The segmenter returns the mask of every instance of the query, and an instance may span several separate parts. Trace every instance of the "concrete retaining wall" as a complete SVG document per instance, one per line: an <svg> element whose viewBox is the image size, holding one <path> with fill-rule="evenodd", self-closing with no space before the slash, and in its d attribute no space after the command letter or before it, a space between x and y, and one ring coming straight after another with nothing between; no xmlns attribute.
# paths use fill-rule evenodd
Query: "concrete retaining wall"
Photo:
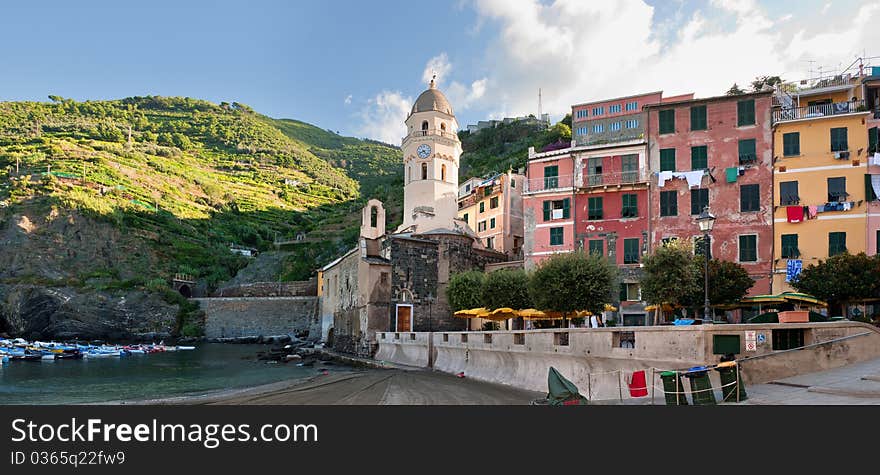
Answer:
<svg viewBox="0 0 880 475"><path fill-rule="evenodd" d="M635 371L644 370L649 383L656 370L685 369L693 366L717 364L723 355L713 353L715 335L740 335L740 348L737 358L756 357L743 364L743 379L751 384L788 376L829 368L880 357L880 333L876 327L854 322L830 322L826 323L747 325L724 324L691 326L613 327L594 329L554 329L523 331L406 333L378 333L379 350L376 359L412 366L429 367L449 373L464 372L467 377L543 392L547 390L547 377L550 366L554 367L592 399L629 398L627 378ZM803 329L805 346L864 333L868 335L818 347L792 352L773 350L773 330ZM764 339L752 351L745 351L745 331L754 331ZM710 376L715 387L720 387L717 373L713 371Z"/></svg>
<svg viewBox="0 0 880 475"><path fill-rule="evenodd" d="M210 338L220 338L293 334L298 335L313 333L316 327L320 334L320 324L317 311L318 305L318 297L276 297L258 298L243 297L239 298L212 298L196 299L205 313L205 337ZM309 334L309 338L320 336Z"/></svg>

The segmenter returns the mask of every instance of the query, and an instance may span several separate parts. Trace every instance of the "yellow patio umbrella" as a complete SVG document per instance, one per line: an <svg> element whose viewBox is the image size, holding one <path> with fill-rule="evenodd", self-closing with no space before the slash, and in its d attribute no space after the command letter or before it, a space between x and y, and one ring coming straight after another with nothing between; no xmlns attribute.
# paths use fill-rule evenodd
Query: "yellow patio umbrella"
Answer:
<svg viewBox="0 0 880 475"><path fill-rule="evenodd" d="M480 314L489 312L487 308L476 308L472 309L460 310L454 313L454 316L460 318L477 318Z"/></svg>
<svg viewBox="0 0 880 475"><path fill-rule="evenodd" d="M539 310L531 308L527 309L516 310L516 314L520 317L528 319L537 319L546 318L546 314Z"/></svg>
<svg viewBox="0 0 880 475"><path fill-rule="evenodd" d="M604 310L607 311L611 311L613 312L618 310L618 308L613 306L614 305L606 304L605 303Z"/></svg>
<svg viewBox="0 0 880 475"><path fill-rule="evenodd" d="M671 305L672 304L664 303L661 307L656 304L649 305L645 307L646 312L647 311L653 311L658 309L659 308L663 311L672 311L676 308Z"/></svg>
<svg viewBox="0 0 880 475"><path fill-rule="evenodd" d="M511 308L505 308L500 308L484 313L479 314L480 318L487 319L493 321L504 321L509 319L516 318L519 316L516 311Z"/></svg>

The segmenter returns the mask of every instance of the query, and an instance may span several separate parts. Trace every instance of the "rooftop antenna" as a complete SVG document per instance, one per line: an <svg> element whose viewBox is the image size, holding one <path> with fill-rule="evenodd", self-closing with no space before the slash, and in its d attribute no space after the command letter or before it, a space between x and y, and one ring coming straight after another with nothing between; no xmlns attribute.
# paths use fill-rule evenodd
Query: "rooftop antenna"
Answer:
<svg viewBox="0 0 880 475"><path fill-rule="evenodd" d="M542 111L542 92L541 88L539 88L538 93L538 115L539 119L543 116Z"/></svg>

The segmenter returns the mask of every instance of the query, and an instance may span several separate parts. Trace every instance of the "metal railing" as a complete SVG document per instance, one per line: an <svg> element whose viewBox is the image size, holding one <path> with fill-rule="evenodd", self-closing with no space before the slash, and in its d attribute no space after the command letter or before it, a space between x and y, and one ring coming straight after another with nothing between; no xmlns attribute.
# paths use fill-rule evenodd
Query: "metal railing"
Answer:
<svg viewBox="0 0 880 475"><path fill-rule="evenodd" d="M572 175L566 175L564 176L533 178L525 180L524 192L535 192L571 188L574 182Z"/></svg>
<svg viewBox="0 0 880 475"><path fill-rule="evenodd" d="M457 133L444 130L440 129L427 129L425 130L417 130L404 137L403 136L403 140L410 138L418 137L435 136L439 136L453 139L458 140Z"/></svg>
<svg viewBox="0 0 880 475"><path fill-rule="evenodd" d="M630 184L646 182L648 179L648 173L644 170L631 170L633 171L612 172L596 174L585 174L582 185L584 187Z"/></svg>
<svg viewBox="0 0 880 475"><path fill-rule="evenodd" d="M798 107L785 108L773 111L772 119L774 123L786 121L837 115L868 111L863 100L855 101L832 103Z"/></svg>

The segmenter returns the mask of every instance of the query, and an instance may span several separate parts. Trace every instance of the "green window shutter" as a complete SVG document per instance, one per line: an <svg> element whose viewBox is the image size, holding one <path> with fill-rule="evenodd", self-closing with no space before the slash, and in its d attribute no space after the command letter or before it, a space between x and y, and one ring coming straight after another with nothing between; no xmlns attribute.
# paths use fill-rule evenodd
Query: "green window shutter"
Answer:
<svg viewBox="0 0 880 475"><path fill-rule="evenodd" d="M550 228L550 245L562 245L564 242L563 234L564 228L560 227L555 228Z"/></svg>
<svg viewBox="0 0 880 475"><path fill-rule="evenodd" d="M545 189L550 189L558 187L558 166L554 165L544 167L544 185Z"/></svg>
<svg viewBox="0 0 880 475"><path fill-rule="evenodd" d="M675 133L675 118L673 109L668 109L659 111L658 115L659 123L659 134Z"/></svg>
<svg viewBox="0 0 880 475"><path fill-rule="evenodd" d="M563 201L563 218L567 218L566 219L570 217L570 199L566 197Z"/></svg>
<svg viewBox="0 0 880 475"><path fill-rule="evenodd" d="M829 257L842 253L846 251L846 232L830 232L829 235L829 251L828 253Z"/></svg>
<svg viewBox="0 0 880 475"><path fill-rule="evenodd" d="M759 198L759 193L760 189L758 184L752 184L748 185L742 185L740 188L740 196L741 212L750 212L759 211L760 207Z"/></svg>
<svg viewBox="0 0 880 475"><path fill-rule="evenodd" d="M707 146L703 145L704 146L697 146L691 147L691 170L708 169L707 156Z"/></svg>
<svg viewBox="0 0 880 475"><path fill-rule="evenodd" d="M637 194L622 194L622 208L621 217L625 218L634 217L638 217Z"/></svg>
<svg viewBox="0 0 880 475"><path fill-rule="evenodd" d="M494 229L495 228L496 218L491 218L490 221L490 229Z"/></svg>
<svg viewBox="0 0 880 475"><path fill-rule="evenodd" d="M604 240L590 240L588 244L589 248L589 253L600 256L604 255Z"/></svg>
<svg viewBox="0 0 880 475"><path fill-rule="evenodd" d="M603 198L599 197L592 197L588 199L588 220L599 220L603 219Z"/></svg>
<svg viewBox="0 0 880 475"><path fill-rule="evenodd" d="M757 161L756 148L756 139L745 139L738 141L738 145L739 165L756 162Z"/></svg>
<svg viewBox="0 0 880 475"><path fill-rule="evenodd" d="M485 202L480 202L479 207L479 212L485 212Z"/></svg>
<svg viewBox="0 0 880 475"><path fill-rule="evenodd" d="M633 238L631 239L624 239L624 264L634 264L639 262L639 238Z"/></svg>
<svg viewBox="0 0 880 475"><path fill-rule="evenodd" d="M742 100L737 102L737 126L754 125L755 123L755 106L754 99L750 99L746 100Z"/></svg>
<svg viewBox="0 0 880 475"><path fill-rule="evenodd" d="M543 220L546 221L550 221L552 214L551 216L552 202L550 201L543 201Z"/></svg>
<svg viewBox="0 0 880 475"><path fill-rule="evenodd" d="M677 191L665 191L660 193L660 216L677 216Z"/></svg>
<svg viewBox="0 0 880 475"><path fill-rule="evenodd" d="M800 149L799 132L792 132L783 134L783 156L795 156L800 155Z"/></svg>
<svg viewBox="0 0 880 475"><path fill-rule="evenodd" d="M669 148L667 149L660 149L660 171L675 171L675 148Z"/></svg>
<svg viewBox="0 0 880 475"><path fill-rule="evenodd" d="M694 106L690 108L691 130L703 130L707 129L707 110L705 104L700 106Z"/></svg>
<svg viewBox="0 0 880 475"><path fill-rule="evenodd" d="M798 248L798 234L785 234L781 236L781 251L782 249L781 258L797 258L800 254Z"/></svg>
<svg viewBox="0 0 880 475"><path fill-rule="evenodd" d="M880 128L876 127L872 127L869 130L868 138L869 136L869 146L868 153L871 154L880 152Z"/></svg>
<svg viewBox="0 0 880 475"><path fill-rule="evenodd" d="M831 128L830 130L831 152L844 151L848 151L848 139L847 128L843 127L841 128Z"/></svg>
<svg viewBox="0 0 880 475"><path fill-rule="evenodd" d="M757 261L757 236L753 235L743 235L739 237L739 258L740 262L753 262Z"/></svg>
<svg viewBox="0 0 880 475"><path fill-rule="evenodd" d="M865 174L865 195L867 201L874 201L879 200L873 188L871 180L871 174Z"/></svg>
<svg viewBox="0 0 880 475"><path fill-rule="evenodd" d="M699 215L708 204L709 195L707 187L702 189L697 189L691 190L691 215Z"/></svg>

